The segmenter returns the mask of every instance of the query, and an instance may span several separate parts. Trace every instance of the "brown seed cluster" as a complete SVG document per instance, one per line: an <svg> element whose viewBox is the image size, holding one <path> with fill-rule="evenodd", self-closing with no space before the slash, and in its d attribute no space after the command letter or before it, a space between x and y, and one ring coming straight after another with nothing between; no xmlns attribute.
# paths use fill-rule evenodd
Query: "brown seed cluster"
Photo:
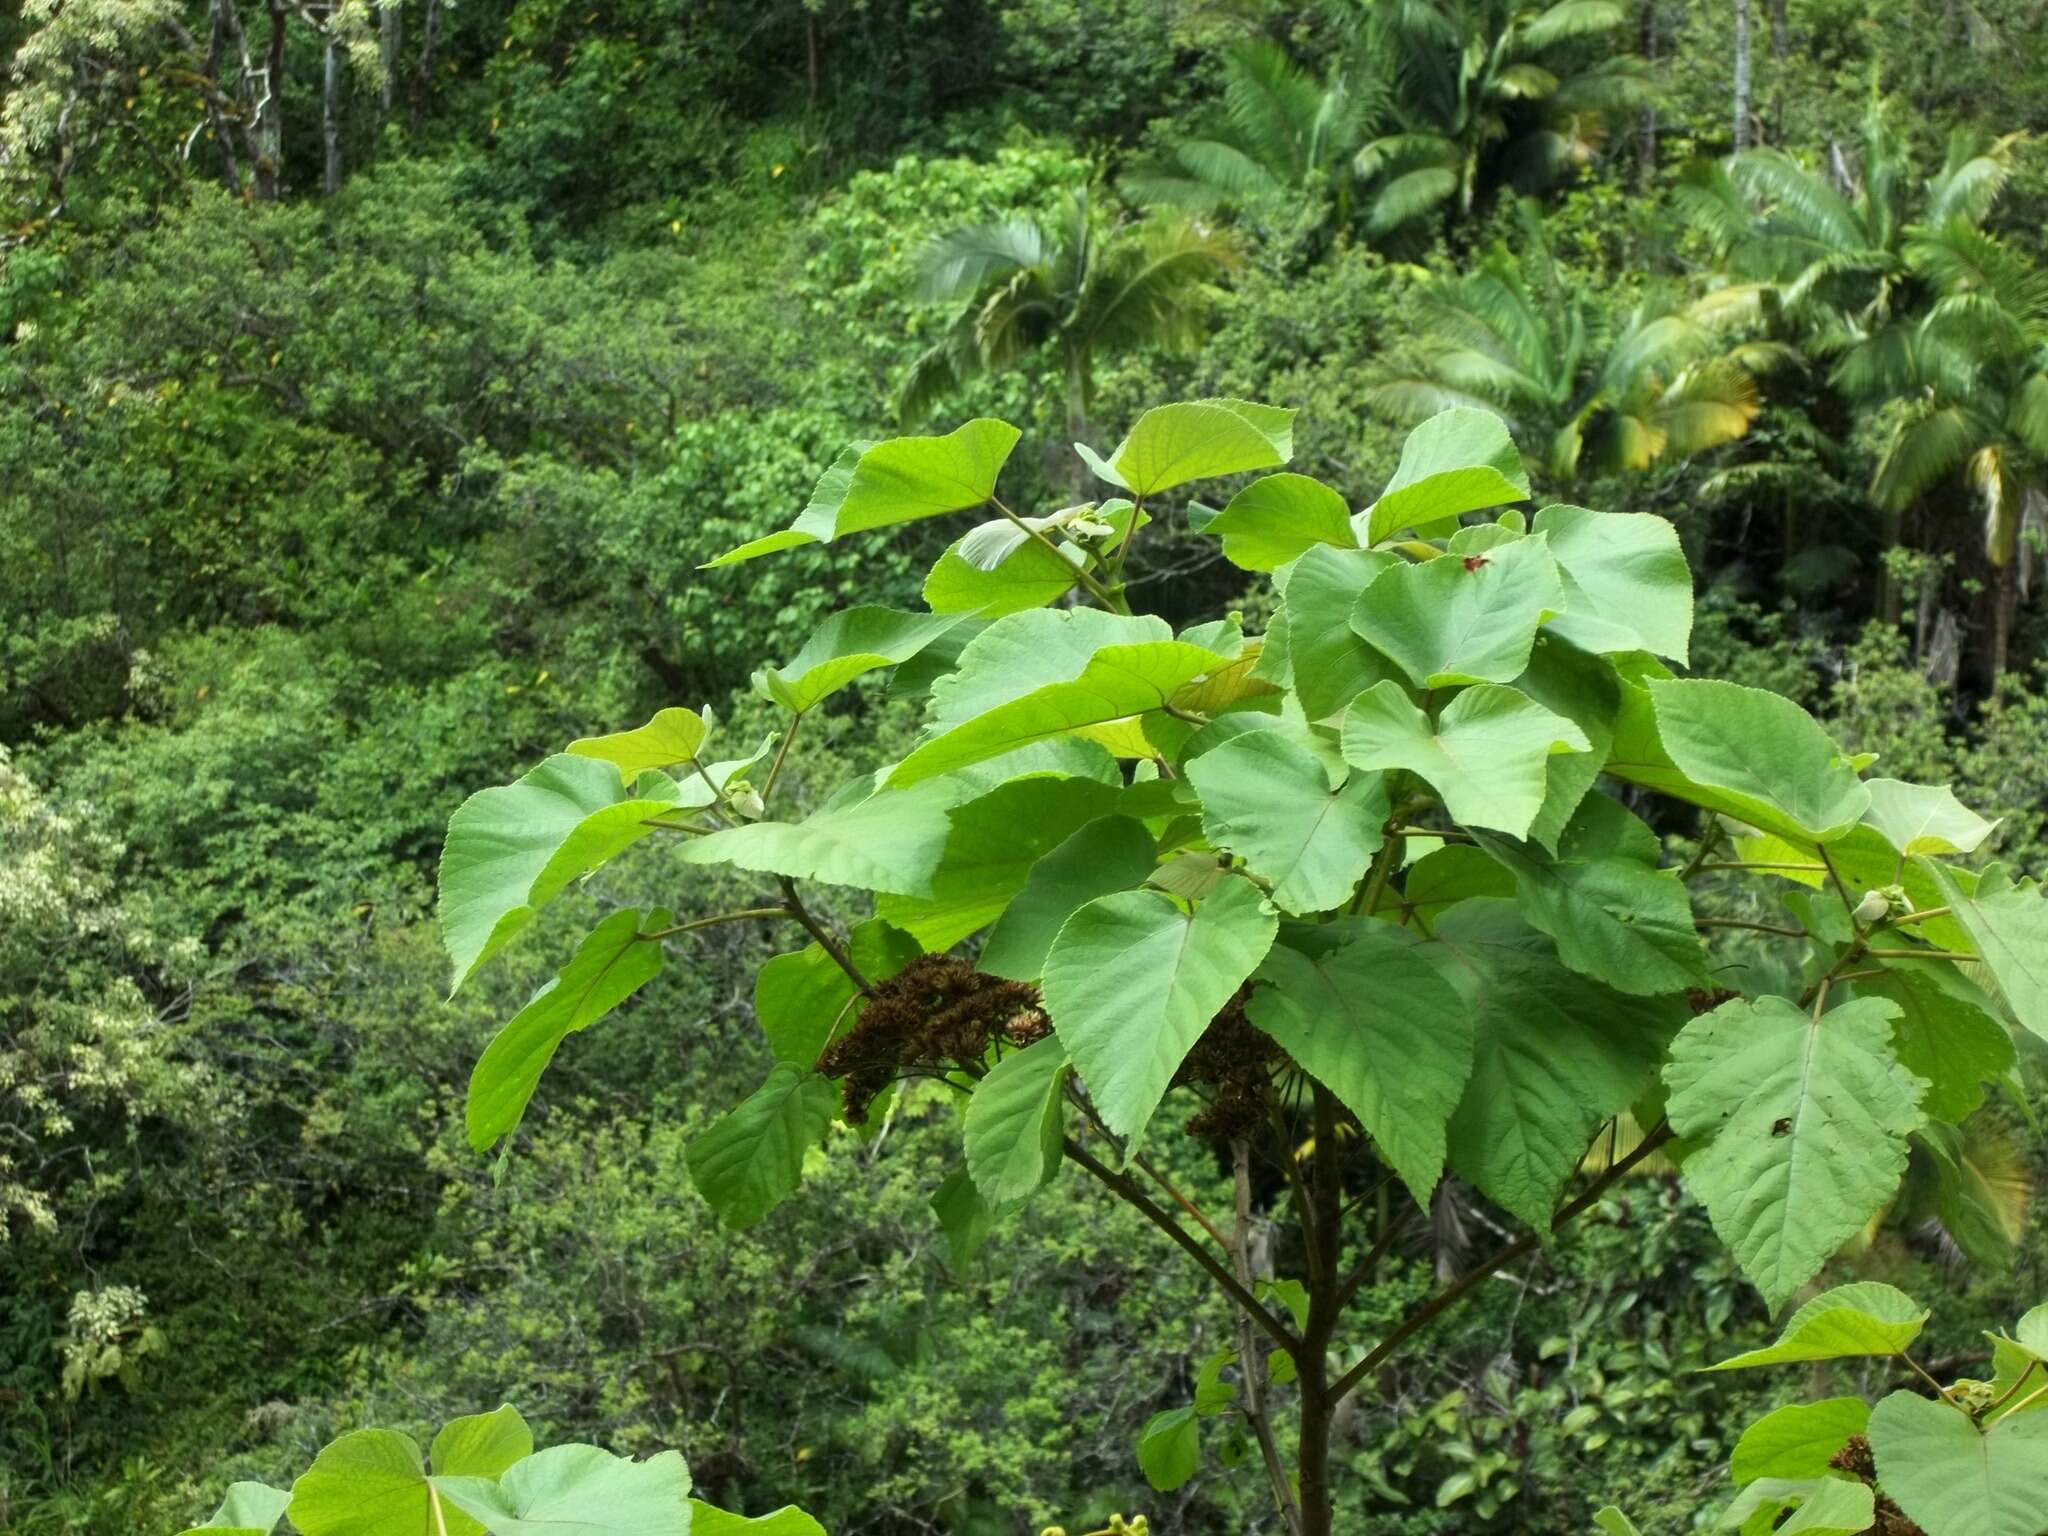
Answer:
<svg viewBox="0 0 2048 1536"><path fill-rule="evenodd" d="M1244 1007L1251 990L1246 985L1218 1012L1184 1060L1173 1081L1175 1085L1202 1084L1214 1090L1210 1104L1187 1122L1188 1133L1203 1140L1224 1141L1246 1134L1263 1122L1267 1112L1266 1088L1281 1054L1276 1044L1247 1020Z"/></svg>
<svg viewBox="0 0 2048 1536"><path fill-rule="evenodd" d="M1740 997L1741 993L1732 989L1717 987L1713 988L1692 988L1687 990L1687 998L1692 1013L1696 1016L1708 1013L1726 1002Z"/></svg>
<svg viewBox="0 0 2048 1536"><path fill-rule="evenodd" d="M979 1062L996 1039L1019 1048L1043 1038L1050 1029L1035 986L978 973L968 962L949 955L925 955L879 985L852 1027L825 1052L818 1065L824 1074L842 1079L842 1098L848 1123L864 1124L870 1103L898 1077L919 1069L944 1071Z"/></svg>
<svg viewBox="0 0 2048 1536"><path fill-rule="evenodd" d="M1864 1435L1854 1435L1828 1463L1834 1469L1846 1472L1866 1483L1875 1483L1875 1466L1870 1444ZM1905 1515L1891 1499L1879 1492L1875 1499L1875 1520L1864 1536L1924 1536L1923 1529Z"/></svg>

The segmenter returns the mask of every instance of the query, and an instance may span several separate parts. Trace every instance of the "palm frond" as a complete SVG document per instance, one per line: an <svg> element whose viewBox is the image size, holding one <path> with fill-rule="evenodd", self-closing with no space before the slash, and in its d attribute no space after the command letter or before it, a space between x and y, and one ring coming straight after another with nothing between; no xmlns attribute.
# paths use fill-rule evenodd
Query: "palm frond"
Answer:
<svg viewBox="0 0 2048 1536"><path fill-rule="evenodd" d="M1546 10L1520 23L1518 29L1520 46L1532 52L1539 52L1573 39L1605 35L1623 26L1628 18L1625 8L1612 0L1560 0Z"/></svg>
<svg viewBox="0 0 2048 1536"><path fill-rule="evenodd" d="M1942 170L1928 184L1924 217L1936 225L1958 217L1975 224L1984 220L2008 184L2016 163L2018 148L2027 140L2024 133L2008 134L1987 144L1971 130L1957 129L1951 138L1948 158Z"/></svg>
<svg viewBox="0 0 2048 1536"><path fill-rule="evenodd" d="M915 296L923 302L946 301L973 293L995 274L1044 264L1053 243L1037 222L1020 218L999 223L955 229L932 240L918 256Z"/></svg>
<svg viewBox="0 0 2048 1536"><path fill-rule="evenodd" d="M1957 406L1923 403L1895 428L1872 480L1871 495L1878 505L1890 511L1902 511L1920 495L1964 464L1980 444L1982 434L1971 415Z"/></svg>
<svg viewBox="0 0 2048 1536"><path fill-rule="evenodd" d="M1241 259L1237 247L1226 235L1179 215L1161 214L1148 219L1132 237L1118 242L1084 299L1072 325L1086 345L1188 347L1198 342L1211 293L1210 282Z"/></svg>
<svg viewBox="0 0 2048 1536"><path fill-rule="evenodd" d="M1411 171L1390 180L1376 192L1367 213L1367 232L1383 236L1413 220L1430 214L1457 195L1460 183L1456 172L1438 165Z"/></svg>
<svg viewBox="0 0 2048 1536"><path fill-rule="evenodd" d="M1751 374L1726 358L1705 359L1684 372L1664 393L1657 406L1656 418L1666 435L1666 451L1689 458L1745 436L1761 407L1761 399Z"/></svg>
<svg viewBox="0 0 2048 1536"><path fill-rule="evenodd" d="M1869 245L1868 232L1854 207L1821 176L1780 149L1751 150L1729 158L1729 175L1753 198L1770 205L1770 211L1799 232L1830 250L1855 249Z"/></svg>
<svg viewBox="0 0 2048 1536"><path fill-rule="evenodd" d="M1444 410L1463 406L1489 410L1503 414L1492 400L1458 391L1428 379L1410 377L1391 379L1372 387L1367 394L1367 402L1374 409L1404 425L1412 425Z"/></svg>
<svg viewBox="0 0 2048 1536"><path fill-rule="evenodd" d="M1695 159L1682 169L1672 192L1673 201L1683 221L1706 237L1715 256L1724 256L1751 232L1755 212L1722 163Z"/></svg>

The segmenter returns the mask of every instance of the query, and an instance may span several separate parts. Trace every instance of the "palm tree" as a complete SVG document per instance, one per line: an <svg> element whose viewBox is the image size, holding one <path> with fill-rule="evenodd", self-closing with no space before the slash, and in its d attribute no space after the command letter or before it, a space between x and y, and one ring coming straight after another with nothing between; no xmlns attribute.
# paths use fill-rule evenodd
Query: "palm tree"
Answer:
<svg viewBox="0 0 2048 1536"><path fill-rule="evenodd" d="M1357 175L1374 186L1366 217L1368 233L1381 236L1447 208L1468 216L1500 185L1537 192L1591 159L1602 141L1610 114L1636 110L1651 98L1647 66L1604 42L1629 22L1629 10L1615 0L1558 0L1545 8L1506 0L1380 0L1367 17L1365 48L1389 73L1394 130L1363 145L1354 160ZM1573 56L1573 44L1599 39L1610 56L1583 65Z"/></svg>
<svg viewBox="0 0 2048 1536"><path fill-rule="evenodd" d="M1858 400L1891 404L1895 420L1872 479L1872 499L1894 520L1943 485L1962 480L1982 510L1982 552L1995 574L1991 596L1991 674L1994 679L2008 668L2011 632L2021 588L2027 526L2042 527L2048 464L2048 274L1960 216L1937 228L1917 230L1906 245L1906 259L1937 295L1924 318L1843 378Z"/></svg>
<svg viewBox="0 0 2048 1536"><path fill-rule="evenodd" d="M1688 458L1744 436L1761 405L1754 374L1782 360L1784 351L1769 342L1729 344L1707 313L1653 297L1614 321L1558 268L1533 202L1520 206L1523 234L1519 255L1498 245L1472 272L1432 282L1424 294L1415 368L1380 382L1370 394L1374 405L1405 425L1457 404L1493 409L1524 440L1544 444L1540 463L1550 486L1563 491L1585 476L1639 471L1661 461Z"/></svg>
<svg viewBox="0 0 2048 1536"><path fill-rule="evenodd" d="M1016 367L1050 350L1058 358L1068 434L1082 439L1093 398L1093 369L1097 356L1146 347L1188 351L1200 342L1215 278L1235 263L1237 251L1226 237L1183 215L1162 212L1134 222L1103 220L1085 192L1077 193L1057 226L1026 219L956 230L933 241L920 260L919 297L959 306L940 339L915 362L899 396L899 414L907 425L921 421L975 375Z"/></svg>
<svg viewBox="0 0 2048 1536"><path fill-rule="evenodd" d="M1139 167L1123 178L1123 189L1140 202L1204 213L1230 207L1265 223L1294 214L1329 189L1339 225L1349 222L1353 174L1351 161L1384 108L1388 92L1377 72L1348 71L1340 61L1322 83L1298 66L1281 46L1261 37L1240 44L1225 57L1222 121L1215 132L1181 141L1164 158Z"/></svg>
<svg viewBox="0 0 2048 1536"><path fill-rule="evenodd" d="M1731 282L1715 299L1732 311L1747 307L1830 366L1827 383L1852 412L1884 422L1887 439L1867 492L1881 518L1884 547L1900 545L1911 507L1961 474L1984 509L1984 555L1998 575L1992 606L1992 671L2003 670L2025 552L2021 535L2030 507L2038 507L2045 409L2038 378L2046 345L2040 280L2032 267L1981 230L2012 174L2024 136L1955 132L1940 170L1920 177L1883 104L1874 102L1862 126L1859 172L1837 151L1826 171L1775 148L1751 151L1687 170L1677 193L1681 210L1708 239ZM1896 619L1897 586L1885 583L1880 609Z"/></svg>

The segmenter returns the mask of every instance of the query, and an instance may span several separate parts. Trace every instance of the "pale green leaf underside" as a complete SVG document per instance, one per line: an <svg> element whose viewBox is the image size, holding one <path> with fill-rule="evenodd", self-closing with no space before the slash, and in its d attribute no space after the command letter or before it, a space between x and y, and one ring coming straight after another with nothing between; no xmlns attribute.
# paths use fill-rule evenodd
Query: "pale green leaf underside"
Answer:
<svg viewBox="0 0 2048 1536"><path fill-rule="evenodd" d="M1917 862L1951 910L1990 972L2017 1022L2048 1040L2048 902L2030 885L2010 886L1981 899L1968 893L1963 874L1924 858Z"/></svg>
<svg viewBox="0 0 2048 1536"><path fill-rule="evenodd" d="M563 1445L540 1451L514 1466L495 1482L481 1478L436 1479L436 1486L446 1500L484 1524L496 1536L688 1536L690 1480L680 1451L663 1451L643 1461L616 1455L592 1445Z"/></svg>
<svg viewBox="0 0 2048 1536"><path fill-rule="evenodd" d="M220 1506L205 1525L190 1528L183 1536L192 1536L199 1531L246 1533L253 1532L267 1536L283 1517L290 1500L290 1493L259 1482L239 1481L231 1484Z"/></svg>
<svg viewBox="0 0 2048 1536"><path fill-rule="evenodd" d="M2024 1414L2002 1418L1988 1430L1980 1430L1966 1414L1948 1404L1903 1391L1886 1396L1873 1410L1868 1433L1880 1488L1929 1536L2041 1536L2048 1513L2048 1415Z"/></svg>
<svg viewBox="0 0 2048 1536"><path fill-rule="evenodd" d="M1527 668L1538 627L1564 607L1563 588L1544 538L1520 538L1498 545L1474 564L1455 556L1394 564L1359 595L1350 617L1353 630L1400 666L1417 687L1434 688L1481 682L1510 683Z"/></svg>
<svg viewBox="0 0 2048 1536"><path fill-rule="evenodd" d="M1557 634L1591 653L1645 651L1682 662L1687 659L1693 612L1692 576L1674 525L1662 516L1640 513L1605 513L1562 504L1541 509L1532 524L1534 533L1545 536L1564 579L1564 611L1550 626Z"/></svg>
<svg viewBox="0 0 2048 1536"><path fill-rule="evenodd" d="M1706 1206L1715 1229L1773 1309L1783 1304L1892 1197L1906 1166L1907 1136L1920 1124L1923 1083L1898 1065L1892 1051L1893 1004L1867 997L1837 1006L1817 1020L1785 998L1734 1000L1689 1023L1674 1042L1665 1074L1670 1122L1678 1136L1696 1144L1683 1165L1687 1184Z"/></svg>
<svg viewBox="0 0 2048 1536"><path fill-rule="evenodd" d="M691 1499L689 1507L691 1512L689 1536L827 1536L824 1527L793 1504L763 1515L749 1518L717 1508L700 1500Z"/></svg>
<svg viewBox="0 0 2048 1536"><path fill-rule="evenodd" d="M1279 730L1257 730L1234 738L1188 762L1185 771L1201 797L1204 828L1211 844L1241 856L1250 872L1269 884L1273 903L1286 913L1305 914L1334 908L1349 898L1382 843L1388 806L1381 775L1355 771L1333 788L1322 760Z"/></svg>
<svg viewBox="0 0 2048 1536"><path fill-rule="evenodd" d="M1419 425L1406 439L1398 468L1377 502L1365 513L1366 543L1374 546L1407 527L1424 534L1435 531L1463 514L1525 500L1531 489L1519 455L1499 417L1483 409L1463 407L1442 412Z"/></svg>
<svg viewBox="0 0 2048 1536"><path fill-rule="evenodd" d="M1877 830L1891 847L1910 857L1966 854L1975 851L1998 823L1985 821L1959 802L1949 787L1921 785L1879 777L1865 782L1871 800L1862 820Z"/></svg>
<svg viewBox="0 0 2048 1536"><path fill-rule="evenodd" d="M1489 683L1462 689L1443 710L1434 726L1397 683L1379 682L1355 699L1345 714L1342 733L1343 754L1353 766L1364 770L1405 769L1418 774L1438 792L1452 818L1463 825L1494 828L1519 837L1527 834L1542 805L1547 788L1546 761L1553 752L1590 751L1590 743L1577 725L1543 708L1515 689Z"/></svg>
<svg viewBox="0 0 2048 1536"><path fill-rule="evenodd" d="M1278 923L1251 882L1232 877L1189 913L1168 897L1144 890L1103 896L1076 911L1062 928L1046 959L1042 989L1046 1008L1104 1123L1135 1145L1189 1049L1270 948Z"/></svg>
<svg viewBox="0 0 2048 1536"><path fill-rule="evenodd" d="M961 556L959 540L943 553L927 575L921 594L934 613L978 614L991 618L1041 607L1058 599L1077 582L1080 551L1073 545L1063 545L1067 558L1036 540L1028 540L991 570L978 569Z"/></svg>

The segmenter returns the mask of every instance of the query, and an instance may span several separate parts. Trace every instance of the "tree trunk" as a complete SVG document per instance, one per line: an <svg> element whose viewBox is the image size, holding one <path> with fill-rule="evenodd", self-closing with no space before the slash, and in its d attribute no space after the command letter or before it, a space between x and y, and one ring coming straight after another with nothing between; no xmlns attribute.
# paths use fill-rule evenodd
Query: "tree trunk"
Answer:
<svg viewBox="0 0 2048 1536"><path fill-rule="evenodd" d="M1739 153L1748 147L1751 93L1751 0L1735 0L1735 21L1733 79L1733 149Z"/></svg>
<svg viewBox="0 0 2048 1536"><path fill-rule="evenodd" d="M339 90L341 69L338 46L334 36L335 8L330 5L325 24L326 32L323 63L323 192L330 198L340 190L342 164Z"/></svg>
<svg viewBox="0 0 2048 1536"><path fill-rule="evenodd" d="M1637 164L1636 185L1639 193L1647 194L1653 189L1657 160L1658 130L1657 114L1653 98L1639 110L1637 128ZM1658 56L1657 10L1655 0L1645 0L1641 18L1639 45L1641 56L1653 65Z"/></svg>
<svg viewBox="0 0 2048 1536"><path fill-rule="evenodd" d="M379 88L380 114L388 117L394 104L403 40L403 17L402 0L390 0L379 13L380 51L383 73Z"/></svg>
<svg viewBox="0 0 2048 1536"><path fill-rule="evenodd" d="M2008 670L2010 662L2010 642L2017 609L2019 554L2017 538L2006 552L2006 558L1996 571L1993 620L1993 642L1991 664L1991 682L1995 686L1998 679Z"/></svg>
<svg viewBox="0 0 2048 1536"><path fill-rule="evenodd" d="M256 197L275 201L281 193L283 164L282 117L282 89L285 72L288 12L282 0L268 0L269 28L257 102L253 112L258 144L253 180Z"/></svg>
<svg viewBox="0 0 2048 1536"><path fill-rule="evenodd" d="M1773 143L1783 144L1785 137L1785 94L1789 39L1788 0L1770 0L1771 47L1773 74L1770 136Z"/></svg>
<svg viewBox="0 0 2048 1536"><path fill-rule="evenodd" d="M414 79L409 129L416 133L422 125L431 100L435 59L441 22L441 0L427 0L422 29L421 51Z"/></svg>

